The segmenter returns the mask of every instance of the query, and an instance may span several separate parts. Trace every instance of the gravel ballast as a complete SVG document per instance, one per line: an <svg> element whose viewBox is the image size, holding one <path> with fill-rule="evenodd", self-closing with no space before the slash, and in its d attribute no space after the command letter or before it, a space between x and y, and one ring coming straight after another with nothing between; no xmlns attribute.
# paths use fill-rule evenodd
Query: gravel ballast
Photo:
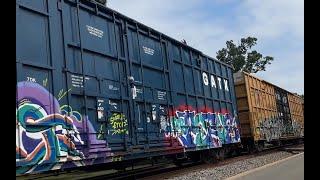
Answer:
<svg viewBox="0 0 320 180"><path fill-rule="evenodd" d="M248 159L231 163L226 165L221 166L212 168L208 168L201 170L193 171L189 172L186 174L180 174L176 177L165 178L165 179L180 180L185 180L204 179L217 180L224 179L249 170L266 165L267 164L283 159L294 155L294 154L287 152L276 152L269 154L255 157Z"/></svg>

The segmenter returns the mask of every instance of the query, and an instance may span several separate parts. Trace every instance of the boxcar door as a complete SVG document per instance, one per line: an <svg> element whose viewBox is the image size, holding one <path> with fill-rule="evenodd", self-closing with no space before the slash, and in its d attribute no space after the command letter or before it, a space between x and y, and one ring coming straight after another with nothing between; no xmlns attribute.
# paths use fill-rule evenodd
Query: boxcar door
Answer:
<svg viewBox="0 0 320 180"><path fill-rule="evenodd" d="M68 6L64 1L62 4L62 13L65 55L65 70L68 81L68 88L72 88L69 94L69 105L82 116L82 129L81 133L84 144L84 148L89 150L89 154L110 152L110 150L124 150L126 145L126 140L129 135L128 110L128 92L126 80L126 66L123 42L122 24L112 19L106 19L101 16L96 16L97 12L83 8L79 8L71 2Z"/></svg>
<svg viewBox="0 0 320 180"><path fill-rule="evenodd" d="M161 117L164 122L167 118L166 116L167 106L167 93L166 89L168 81L166 85L166 78L168 75L166 72L167 66L165 65L166 53L165 43L160 43L161 41L155 37L151 37L145 34L137 33L137 29L128 28L128 42L131 77L127 77L130 79L130 85L132 96L132 102L135 126L134 131L136 136L135 141L135 145L146 145L147 147L159 145L164 138L164 131L161 131L161 123L160 125Z"/></svg>

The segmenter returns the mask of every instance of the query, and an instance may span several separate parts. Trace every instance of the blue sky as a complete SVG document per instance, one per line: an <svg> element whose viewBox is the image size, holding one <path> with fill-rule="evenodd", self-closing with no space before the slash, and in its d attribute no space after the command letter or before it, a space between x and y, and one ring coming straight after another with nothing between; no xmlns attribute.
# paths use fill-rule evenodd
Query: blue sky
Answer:
<svg viewBox="0 0 320 180"><path fill-rule="evenodd" d="M108 0L108 6L128 16L178 40L186 39L189 45L214 58L218 50L225 46L225 41L230 40L239 41L242 37L253 36L258 37L258 43L255 49L265 55L269 55L275 58L274 62L268 66L266 72L260 72L255 75L286 89L292 92L296 92L300 94L304 94L304 4L303 0L162 0L158 1L154 0Z"/></svg>

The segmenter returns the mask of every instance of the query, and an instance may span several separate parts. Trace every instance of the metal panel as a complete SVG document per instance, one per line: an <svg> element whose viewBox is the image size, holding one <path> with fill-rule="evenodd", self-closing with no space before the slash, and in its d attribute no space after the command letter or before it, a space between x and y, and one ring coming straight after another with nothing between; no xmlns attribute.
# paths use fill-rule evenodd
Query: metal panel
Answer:
<svg viewBox="0 0 320 180"><path fill-rule="evenodd" d="M79 12L80 26L80 30L82 35L81 38L82 47L86 49L104 54L108 54L112 56L116 56L116 46L113 45L116 44L116 43L114 27L114 23L105 19L101 17L95 16L94 17L93 12L88 12L84 10L80 10Z"/></svg>
<svg viewBox="0 0 320 180"><path fill-rule="evenodd" d="M288 102L289 104L291 117L293 129L294 135L296 137L303 137L304 135L304 123L303 104L303 99L297 95L290 93L287 94L288 98Z"/></svg>
<svg viewBox="0 0 320 180"><path fill-rule="evenodd" d="M141 60L139 58L139 52L138 39L137 32L135 32L131 29L129 29L128 32L128 45L129 49L128 49L130 53L129 52L130 56L129 56L133 61L137 61Z"/></svg>
<svg viewBox="0 0 320 180"><path fill-rule="evenodd" d="M49 65L49 42L48 17L40 14L35 13L27 8L20 8L20 10L17 14L17 23L17 29L16 36L17 46L17 50L19 53L17 57L18 60L35 64L45 65ZM37 38L33 37L37 36Z"/></svg>
<svg viewBox="0 0 320 180"><path fill-rule="evenodd" d="M141 60L142 58L143 64L150 65L156 67L162 68L163 66L162 56L161 51L161 47L160 42L155 40L155 39L148 37L144 35L140 35L142 36L139 36L140 40L140 46L143 48L140 48Z"/></svg>
<svg viewBox="0 0 320 180"><path fill-rule="evenodd" d="M201 149L221 147L224 144L235 143L240 141L239 131L237 126L238 120L233 116L236 114L234 90L229 87L233 85L233 76L229 76L227 70L232 68L222 65L217 61L212 61L218 69L210 72L210 68L208 68L208 57L196 56L196 52L192 52L190 56L193 60L194 64L190 67L188 61L177 62L176 55L172 57L173 69L176 75L171 77L176 87L174 90L179 91L176 97L175 104L176 108L175 115L172 119L178 137L181 143L188 149ZM190 69L193 69L193 81L190 82ZM224 72L218 75L214 73L215 71ZM179 78L179 74L185 75ZM195 89L195 97L193 94Z"/></svg>
<svg viewBox="0 0 320 180"><path fill-rule="evenodd" d="M283 129L282 136L284 137L288 137L293 135L292 122L291 118L290 111L287 94L287 91L278 87L274 87L275 91L276 102L277 110L279 117L281 120L283 125Z"/></svg>

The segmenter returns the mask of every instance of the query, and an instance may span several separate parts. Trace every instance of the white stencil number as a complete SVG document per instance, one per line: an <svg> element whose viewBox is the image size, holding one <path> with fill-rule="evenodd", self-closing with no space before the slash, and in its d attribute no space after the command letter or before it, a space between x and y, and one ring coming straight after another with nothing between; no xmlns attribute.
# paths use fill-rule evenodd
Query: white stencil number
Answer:
<svg viewBox="0 0 320 180"><path fill-rule="evenodd" d="M27 81L31 82L36 83L36 79L31 77L27 77Z"/></svg>

